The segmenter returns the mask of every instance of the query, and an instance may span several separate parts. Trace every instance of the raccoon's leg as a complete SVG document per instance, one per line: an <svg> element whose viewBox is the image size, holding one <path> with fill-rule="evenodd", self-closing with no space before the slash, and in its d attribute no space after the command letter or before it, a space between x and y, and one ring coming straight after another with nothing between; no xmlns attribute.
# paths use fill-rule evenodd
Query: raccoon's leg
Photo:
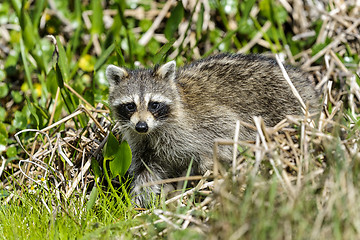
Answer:
<svg viewBox="0 0 360 240"><path fill-rule="evenodd" d="M131 184L132 186L131 194L134 199L135 205L142 207L150 207L152 202L153 204L156 199L160 194L162 185L156 184L149 186L143 186L146 184L168 178L166 172L158 164L152 163L145 167L144 165L140 166L132 171L134 177Z"/></svg>
<svg viewBox="0 0 360 240"><path fill-rule="evenodd" d="M192 175L203 175L208 170L212 170L213 168L213 161L212 156L211 154L205 155L205 154L200 157L200 158L195 161L194 169Z"/></svg>

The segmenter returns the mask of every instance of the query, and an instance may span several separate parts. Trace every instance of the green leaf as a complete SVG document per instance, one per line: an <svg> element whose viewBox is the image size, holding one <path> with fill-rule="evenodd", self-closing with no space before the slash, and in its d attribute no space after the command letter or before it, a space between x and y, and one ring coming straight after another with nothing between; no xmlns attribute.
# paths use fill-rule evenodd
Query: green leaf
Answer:
<svg viewBox="0 0 360 240"><path fill-rule="evenodd" d="M13 126L16 128L20 129L24 129L26 127L27 123L27 117L25 113L18 111L15 112L15 117L13 121Z"/></svg>
<svg viewBox="0 0 360 240"><path fill-rule="evenodd" d="M201 8L199 12L198 19L196 23L196 33L197 39L200 39L202 35L202 30L204 18L204 6L205 5L201 4Z"/></svg>
<svg viewBox="0 0 360 240"><path fill-rule="evenodd" d="M34 47L36 43L36 39L38 38L37 31L33 26L30 18L28 14L22 9L21 13L21 17L23 24L24 24L22 27L22 36L25 44L28 50L33 48Z"/></svg>
<svg viewBox="0 0 360 240"><path fill-rule="evenodd" d="M271 19L271 0L261 0L259 4L259 7L261 12L267 19Z"/></svg>
<svg viewBox="0 0 360 240"><path fill-rule="evenodd" d="M178 1L178 3L176 7L171 11L171 15L169 19L166 24L166 25L164 30L165 36L169 41L173 36L173 35L178 28L178 26L182 20L184 15L184 9L181 1Z"/></svg>
<svg viewBox="0 0 360 240"><path fill-rule="evenodd" d="M2 135L6 137L7 138L8 137L8 133L6 129L6 127L4 123L0 122L0 135Z"/></svg>
<svg viewBox="0 0 360 240"><path fill-rule="evenodd" d="M146 51L150 54L154 56L155 56L156 53L158 53L160 48L161 44L153 38L152 38L146 46Z"/></svg>
<svg viewBox="0 0 360 240"><path fill-rule="evenodd" d="M143 32L145 32L150 28L153 23L153 21L149 19L141 19L139 23L139 25Z"/></svg>
<svg viewBox="0 0 360 240"><path fill-rule="evenodd" d="M246 18L247 20L249 15L251 11L251 10L253 7L256 0L247 0L242 3L244 7L243 6L242 16L242 20L246 21Z"/></svg>
<svg viewBox="0 0 360 240"><path fill-rule="evenodd" d="M16 48L18 49L14 49L14 52L10 52L10 53L7 57L5 61L4 69L9 68L15 66L16 66L17 63L19 59L20 48ZM14 68L12 72L10 72L10 75L13 75L15 71ZM20 43L20 40L19 41Z"/></svg>
<svg viewBox="0 0 360 240"><path fill-rule="evenodd" d="M9 91L9 89L7 85L8 84L2 83L0 83L0 98L3 98L7 96Z"/></svg>
<svg viewBox="0 0 360 240"><path fill-rule="evenodd" d="M154 63L155 64L159 64L163 62L161 61L163 61L166 54L170 49L174 43L175 41L175 39L172 39L172 40L162 46L158 52L156 54L153 59Z"/></svg>
<svg viewBox="0 0 360 240"><path fill-rule="evenodd" d="M15 146L12 146L8 148L6 152L6 154L8 158L15 157L17 153L17 150Z"/></svg>
<svg viewBox="0 0 360 240"><path fill-rule="evenodd" d="M125 141L124 141L120 144L113 134L110 132L107 143L106 144L104 150L104 161L110 160L109 166L113 177L119 175L120 177L124 176L126 172L130 166L132 158L132 155L131 150L127 142Z"/></svg>
<svg viewBox="0 0 360 240"><path fill-rule="evenodd" d="M121 50L120 43L120 42L115 41L116 47L116 53L117 59L119 66L125 66L125 61Z"/></svg>
<svg viewBox="0 0 360 240"><path fill-rule="evenodd" d="M20 15L21 3L21 1L19 0L11 0L12 7L13 7L15 11L18 16ZM4 2L3 0L2 3Z"/></svg>
<svg viewBox="0 0 360 240"><path fill-rule="evenodd" d="M37 126L39 126L40 122L39 118L37 114L36 109L34 105L36 104L32 102L27 98L26 101L27 99L28 108L31 114L34 118L36 121Z"/></svg>
<svg viewBox="0 0 360 240"><path fill-rule="evenodd" d="M277 5L273 8L275 8L274 14L275 12L275 18L280 24L284 24L286 21L288 17L288 13L285 8L279 5Z"/></svg>
<svg viewBox="0 0 360 240"><path fill-rule="evenodd" d="M92 13L93 11L92 18L92 24L91 33L94 34L99 34L103 32L103 24L104 26L103 19L103 11L102 7L101 2L100 0L92 0Z"/></svg>
<svg viewBox="0 0 360 240"><path fill-rule="evenodd" d="M119 151L118 152L116 156L109 164L110 170L113 176L117 176L118 175L121 177L123 177L129 168L132 160L132 155L130 147L126 141L123 141L120 145Z"/></svg>
<svg viewBox="0 0 360 240"><path fill-rule="evenodd" d="M34 26L37 26L43 13L43 11L46 5L47 1L43 0L38 0L34 2L35 4L35 8L33 18Z"/></svg>
<svg viewBox="0 0 360 240"><path fill-rule="evenodd" d="M6 150L7 140L8 138L1 134L0 135L0 153L1 153Z"/></svg>
<svg viewBox="0 0 360 240"><path fill-rule="evenodd" d="M104 63L112 53L113 52L115 48L115 44L114 43L110 45L101 55L97 61L94 67L94 71L97 71Z"/></svg>
<svg viewBox="0 0 360 240"><path fill-rule="evenodd" d="M68 82L69 78L69 70L68 61L65 50L58 36L56 38L59 52L59 56L58 61L56 66L56 70L58 70L58 67L61 73L62 77L62 78L64 82ZM59 84L59 88L60 86L62 88L63 86Z"/></svg>
<svg viewBox="0 0 360 240"><path fill-rule="evenodd" d="M13 91L12 90L11 95L15 103L19 103L23 101L23 97L21 93L18 91Z"/></svg>
<svg viewBox="0 0 360 240"><path fill-rule="evenodd" d="M86 209L88 212L91 208L92 209L96 202L96 200L98 196L98 188L95 186L94 186L90 194L90 196L89 200L86 205Z"/></svg>
<svg viewBox="0 0 360 240"><path fill-rule="evenodd" d="M57 79L57 71L55 69L51 69L48 74L46 78L46 85L48 92L50 92L52 96L53 100L55 98L58 86Z"/></svg>
<svg viewBox="0 0 360 240"><path fill-rule="evenodd" d="M48 64L45 59L45 57L46 53L42 50L42 47L46 48L44 46L40 46L44 43L39 43L30 51L31 55L36 62L38 68L41 73L41 71L46 72L47 70L47 64Z"/></svg>
<svg viewBox="0 0 360 240"><path fill-rule="evenodd" d="M8 138L8 134L6 128L4 124L0 122L0 153L6 150L6 147Z"/></svg>
<svg viewBox="0 0 360 240"><path fill-rule="evenodd" d="M107 142L104 147L104 153L103 151L104 160L111 160L114 158L117 153L119 149L119 143L117 139L115 137L112 132L110 132L108 138Z"/></svg>
<svg viewBox="0 0 360 240"><path fill-rule="evenodd" d="M5 71L0 69L0 81L6 80L5 79L6 75L6 72Z"/></svg>
<svg viewBox="0 0 360 240"><path fill-rule="evenodd" d="M0 199L8 197L10 194L7 190L3 189L1 189L0 192Z"/></svg>
<svg viewBox="0 0 360 240"><path fill-rule="evenodd" d="M22 59L25 72L26 79L28 84L31 91L31 96L33 101L36 101L36 94L35 90L33 86L31 75L27 60L27 56L28 52L26 51L23 39L21 37L20 42L20 50Z"/></svg>
<svg viewBox="0 0 360 240"><path fill-rule="evenodd" d="M58 62L57 62L55 66L56 76L57 84L62 90L64 87L64 83L63 74L62 76L61 72Z"/></svg>
<svg viewBox="0 0 360 240"><path fill-rule="evenodd" d="M5 121L6 116L6 112L5 108L1 107L0 108L0 123L4 121Z"/></svg>
<svg viewBox="0 0 360 240"><path fill-rule="evenodd" d="M325 42L313 45L311 49L312 49L312 53L311 53L313 57L315 55L319 52L329 44L331 43L331 39L330 38L326 38Z"/></svg>
<svg viewBox="0 0 360 240"><path fill-rule="evenodd" d="M94 158L92 158L91 163L91 168L93 171L95 176L95 180L96 179L102 176L102 171L101 173L100 167L98 161Z"/></svg>

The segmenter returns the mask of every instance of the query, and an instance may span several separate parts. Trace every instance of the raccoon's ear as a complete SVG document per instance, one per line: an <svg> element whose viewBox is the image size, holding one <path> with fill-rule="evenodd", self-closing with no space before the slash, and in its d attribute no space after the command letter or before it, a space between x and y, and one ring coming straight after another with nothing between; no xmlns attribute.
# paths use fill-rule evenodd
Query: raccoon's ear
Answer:
<svg viewBox="0 0 360 240"><path fill-rule="evenodd" d="M164 79L170 80L174 80L175 79L176 67L176 62L173 60L169 62L159 67L159 68L156 72L156 74Z"/></svg>
<svg viewBox="0 0 360 240"><path fill-rule="evenodd" d="M124 68L118 67L114 65L109 65L106 69L106 77L110 85L118 84L121 81L128 76L128 72Z"/></svg>

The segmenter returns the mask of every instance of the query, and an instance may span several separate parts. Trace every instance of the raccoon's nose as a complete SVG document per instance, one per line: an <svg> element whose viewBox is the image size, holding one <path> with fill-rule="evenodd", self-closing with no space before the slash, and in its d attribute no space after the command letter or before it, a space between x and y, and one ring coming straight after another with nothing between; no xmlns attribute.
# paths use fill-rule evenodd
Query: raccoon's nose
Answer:
<svg viewBox="0 0 360 240"><path fill-rule="evenodd" d="M136 125L135 128L137 132L142 133L146 133L148 131L148 127L147 123L143 121L139 121Z"/></svg>

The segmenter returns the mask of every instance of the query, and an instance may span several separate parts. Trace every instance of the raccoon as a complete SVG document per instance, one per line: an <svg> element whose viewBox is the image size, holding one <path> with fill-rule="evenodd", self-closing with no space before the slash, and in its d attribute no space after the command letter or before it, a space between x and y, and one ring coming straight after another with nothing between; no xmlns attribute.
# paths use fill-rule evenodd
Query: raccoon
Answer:
<svg viewBox="0 0 360 240"><path fill-rule="evenodd" d="M145 183L170 178L179 177L188 167L191 160L193 161L193 174L202 174L207 170L212 168L212 149L215 138L233 138L235 122L239 119L248 122L252 122L253 116L261 116L267 126L273 126L284 119L286 115L301 115L302 111L299 102L294 96L279 67L275 60L259 55L219 54L192 63L177 69L175 61L171 61L161 66L156 66L152 69L143 69L131 70L111 65L107 67L106 74L109 84L109 104L116 119L118 120L123 137L129 144L133 154L132 162L128 172L133 176L132 187L132 194L137 205L145 207L152 203L152 198L161 192L161 185L155 185L144 188L140 187ZM303 100L309 103L311 111L315 111L318 105L318 93L311 82L302 71L286 65L286 70ZM239 136L240 140L254 140L256 134L252 129L240 128ZM232 151L230 147L220 152L220 161L232 161Z"/></svg>

